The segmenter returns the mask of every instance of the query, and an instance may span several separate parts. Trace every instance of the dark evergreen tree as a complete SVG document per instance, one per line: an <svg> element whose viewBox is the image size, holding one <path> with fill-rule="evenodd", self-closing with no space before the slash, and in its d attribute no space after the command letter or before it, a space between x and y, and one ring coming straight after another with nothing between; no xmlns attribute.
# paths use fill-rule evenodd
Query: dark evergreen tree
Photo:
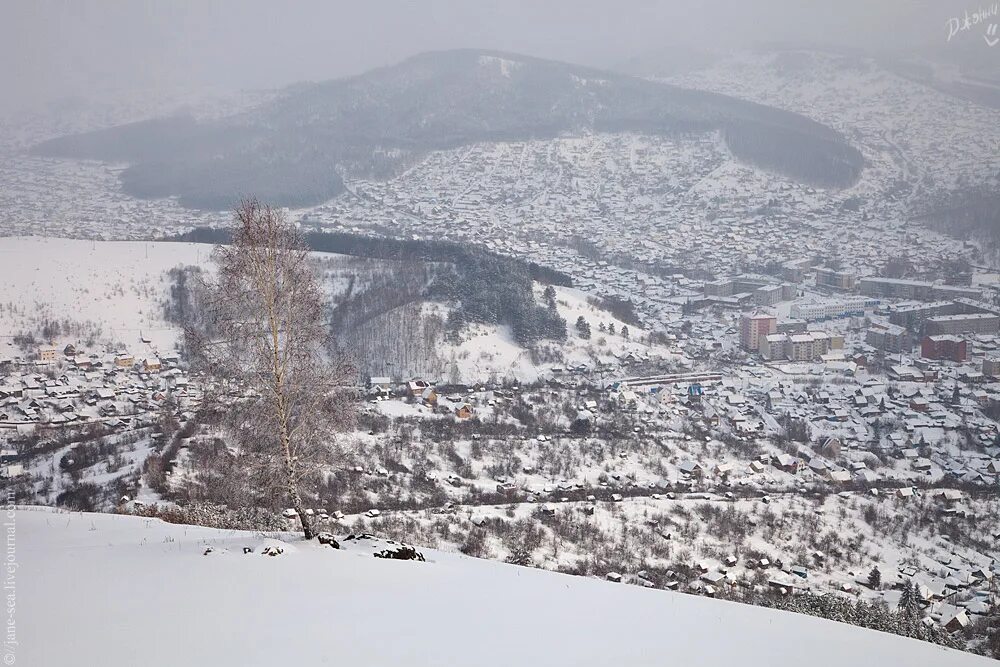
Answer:
<svg viewBox="0 0 1000 667"><path fill-rule="evenodd" d="M918 616L920 612L920 604L918 592L911 580L907 579L904 583L901 596L898 605L899 612L910 619Z"/></svg>
<svg viewBox="0 0 1000 667"><path fill-rule="evenodd" d="M551 285L547 285L543 293L543 297L546 304L549 309L554 310L556 309L556 293L554 287Z"/></svg>

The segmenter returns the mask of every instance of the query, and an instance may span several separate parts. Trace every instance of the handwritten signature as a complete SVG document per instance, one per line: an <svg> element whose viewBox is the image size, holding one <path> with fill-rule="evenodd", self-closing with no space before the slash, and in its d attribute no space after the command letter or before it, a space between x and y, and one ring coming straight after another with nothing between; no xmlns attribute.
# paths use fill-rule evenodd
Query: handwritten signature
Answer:
<svg viewBox="0 0 1000 667"><path fill-rule="evenodd" d="M983 37L988 47L996 46L1000 41L1000 35L998 35L998 17L1000 17L1000 2L996 2L990 5L970 12L967 9L961 17L951 17L946 23L948 34L947 42L949 42L960 33L971 31L975 26L986 25Z"/></svg>

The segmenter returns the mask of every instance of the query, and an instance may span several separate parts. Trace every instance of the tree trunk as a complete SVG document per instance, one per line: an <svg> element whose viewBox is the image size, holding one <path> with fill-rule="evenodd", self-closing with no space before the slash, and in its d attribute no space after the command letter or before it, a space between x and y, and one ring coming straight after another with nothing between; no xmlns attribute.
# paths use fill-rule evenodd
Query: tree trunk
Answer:
<svg viewBox="0 0 1000 667"><path fill-rule="evenodd" d="M298 514L305 539L309 540L313 538L314 534L310 519L307 515L298 488L296 470L291 448L288 424L282 393L282 384L279 378L278 385L278 395L276 403L276 408L279 415L280 433L288 496L293 508Z"/></svg>
<svg viewBox="0 0 1000 667"><path fill-rule="evenodd" d="M305 539L310 540L315 536L311 522L301 499L295 479L291 461L286 459L286 472L288 483L288 493L294 510L297 512Z"/></svg>

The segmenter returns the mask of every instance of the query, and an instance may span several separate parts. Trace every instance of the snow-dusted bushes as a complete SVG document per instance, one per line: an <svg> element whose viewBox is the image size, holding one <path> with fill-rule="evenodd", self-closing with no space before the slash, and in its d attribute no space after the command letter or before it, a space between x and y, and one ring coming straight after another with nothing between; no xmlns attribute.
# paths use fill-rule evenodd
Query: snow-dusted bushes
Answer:
<svg viewBox="0 0 1000 667"><path fill-rule="evenodd" d="M169 523L195 525L221 529L244 530L267 532L279 532L288 530L288 524L278 516L268 510L252 507L229 508L225 506L201 503L196 503L183 506L137 505L124 511L133 515L161 519Z"/></svg>
<svg viewBox="0 0 1000 667"><path fill-rule="evenodd" d="M807 614L871 629L922 640L956 649L964 649L962 642L940 626L925 624L920 616L889 609L884 603L871 603L831 594L816 595L806 594L792 596L752 593L741 600L755 605Z"/></svg>

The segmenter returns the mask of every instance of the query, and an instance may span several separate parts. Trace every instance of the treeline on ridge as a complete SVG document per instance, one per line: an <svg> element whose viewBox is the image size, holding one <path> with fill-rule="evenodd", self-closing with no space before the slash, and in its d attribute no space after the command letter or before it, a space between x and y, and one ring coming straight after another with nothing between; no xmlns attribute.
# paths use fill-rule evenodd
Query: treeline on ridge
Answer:
<svg viewBox="0 0 1000 667"><path fill-rule="evenodd" d="M440 300L454 304L447 323L450 333L457 334L469 323L509 325L518 344L527 346L543 339L562 340L566 338L566 323L550 305L538 305L532 287L534 281L557 286L572 286L572 279L559 271L495 253L480 247L444 241L379 238L341 232L310 232L303 235L308 247L315 251L390 261L436 263L450 266L451 270L437 272L429 282L424 295L425 300ZM229 243L230 235L227 229L202 227L165 239L171 241L220 244ZM337 310L343 310L346 304L339 304ZM354 298L363 299L363 294Z"/></svg>

